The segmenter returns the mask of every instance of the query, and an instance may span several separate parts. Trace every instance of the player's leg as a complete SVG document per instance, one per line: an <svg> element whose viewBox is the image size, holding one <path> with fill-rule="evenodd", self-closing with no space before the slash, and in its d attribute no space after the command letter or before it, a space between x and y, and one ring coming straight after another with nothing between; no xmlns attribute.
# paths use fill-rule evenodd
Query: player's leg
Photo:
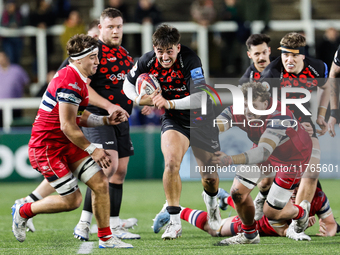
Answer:
<svg viewBox="0 0 340 255"><path fill-rule="evenodd" d="M50 185L46 179L44 179L38 186L34 191L24 198L18 199L14 202L17 204L20 204L30 202L34 202L42 199L53 193L55 191L53 187ZM33 224L33 220L32 218L27 221L27 230L33 232L35 232L35 228Z"/></svg>
<svg viewBox="0 0 340 255"><path fill-rule="evenodd" d="M269 178L265 178L258 184L259 192L254 200L255 210L255 216L254 218L256 221L261 219L262 218L264 214L263 211L263 207L271 186L273 182L274 178L275 177L267 177Z"/></svg>
<svg viewBox="0 0 340 255"><path fill-rule="evenodd" d="M250 193L256 185L256 184L260 182L264 176L258 171L249 174L241 171L241 166L239 166L238 171L233 183L230 193L234 203L237 212L242 222L241 227L243 233L233 237L225 239L215 245L224 245L247 244L256 244L260 242L260 237L258 232L256 229L256 221L254 220L255 210L254 204L252 199Z"/></svg>
<svg viewBox="0 0 340 255"><path fill-rule="evenodd" d="M207 208L208 216L208 222L211 228L217 231L221 225L221 218L217 198L219 183L219 179L217 171L212 172L206 171L200 171L202 184L205 190L202 192L202 196ZM213 153L204 150L193 145L192 148L197 164L200 168L198 169L208 169L204 166L209 166Z"/></svg>
<svg viewBox="0 0 340 255"><path fill-rule="evenodd" d="M97 164L92 164L91 167L88 161L83 164L77 166L73 166L73 169L75 169L75 174L77 174L79 179L85 183L92 191L92 201L93 213L96 219L98 227L99 246L101 248L132 248L133 246L129 244L125 243L121 241L117 238L112 236L110 225L110 200L108 184L108 179L104 172L101 170ZM94 170L99 168L99 171L95 172L97 170Z"/></svg>
<svg viewBox="0 0 340 255"><path fill-rule="evenodd" d="M83 240L87 241L89 238L90 227L92 220L93 213L92 208L92 190L88 187L85 195L83 209L79 221L75 227L73 233L74 237ZM117 146L117 140L113 137L114 130L112 126L104 126L100 127L82 128L82 130L87 139L98 147L103 149L103 145L106 142L110 144L110 146ZM116 147L114 147L115 150L105 147L110 155L111 163L109 167L103 169L105 175L109 178L111 177L118 167L118 156Z"/></svg>
<svg viewBox="0 0 340 255"><path fill-rule="evenodd" d="M317 164L321 163L320 162L320 146L319 141L316 137L312 137L313 146L311 158L308 164L309 166L301 179L298 192L296 198L296 204L299 204L304 200L311 202L314 196L317 185L319 175L319 171L311 171L311 169L316 169Z"/></svg>
<svg viewBox="0 0 340 255"><path fill-rule="evenodd" d="M263 210L265 215L272 226L280 226L284 224L286 220L292 219L297 221L301 226L302 224L304 229L296 232L302 232L307 227L308 223L308 218L310 207L310 203L306 200L298 205L292 203L290 199L294 189L299 182L299 178L297 177L291 179L289 178L284 178L281 173L277 173L277 177L275 178L274 182L271 187L264 206Z"/></svg>
<svg viewBox="0 0 340 255"><path fill-rule="evenodd" d="M29 157L32 165L36 170L44 169L43 176L50 182L51 186L55 188L59 195L50 196L38 201L32 203L16 204L12 207L13 222L12 226L12 230L17 240L23 242L26 237L26 227L28 219L31 218L37 214L46 213L53 213L73 210L80 206L82 198L77 183L77 178L72 174L67 162L66 158L60 156L63 151L67 151L68 145L63 148L29 148ZM84 161L85 152L81 151L75 160L78 162Z"/></svg>
<svg viewBox="0 0 340 255"><path fill-rule="evenodd" d="M50 185L46 179L44 179L38 186L34 191L27 196L25 198L16 200L16 201L21 202L32 202L37 201L51 194L55 191L53 187Z"/></svg>
<svg viewBox="0 0 340 255"><path fill-rule="evenodd" d="M167 130L161 134L161 147L164 158L165 163L165 167L163 175L163 185L166 197L168 204L167 210L170 215L170 222L167 228L162 236L163 239L171 239L176 238L181 235L181 228L180 213L181 209L179 205L180 198L182 186L180 177L179 173L180 165L182 161L183 157L189 146L189 141L188 137L178 131L174 130Z"/></svg>
<svg viewBox="0 0 340 255"><path fill-rule="evenodd" d="M131 233L125 229L122 225L122 221L119 217L122 200L123 192L123 184L125 177L127 173L127 169L129 160L129 156L125 156L127 157L122 157L118 159L118 167L114 174L110 177L109 182L110 204L110 224L112 231L113 235L114 235L121 239L140 239L140 235ZM130 220L136 223L138 219L132 218ZM124 224L130 224L129 220L124 220ZM111 155L112 150L110 150ZM118 155L117 153L117 159Z"/></svg>

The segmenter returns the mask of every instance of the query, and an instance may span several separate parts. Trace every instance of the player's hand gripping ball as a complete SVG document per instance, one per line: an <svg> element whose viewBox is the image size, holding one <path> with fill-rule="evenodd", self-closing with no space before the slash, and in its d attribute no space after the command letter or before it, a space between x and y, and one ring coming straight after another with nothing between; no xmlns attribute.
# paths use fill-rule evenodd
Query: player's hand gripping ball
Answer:
<svg viewBox="0 0 340 255"><path fill-rule="evenodd" d="M146 85L145 89L145 93L148 95L152 94L153 92L159 88L160 88L160 85L157 79L154 75L148 73L144 73L138 76L136 83L136 91L139 96L144 86Z"/></svg>

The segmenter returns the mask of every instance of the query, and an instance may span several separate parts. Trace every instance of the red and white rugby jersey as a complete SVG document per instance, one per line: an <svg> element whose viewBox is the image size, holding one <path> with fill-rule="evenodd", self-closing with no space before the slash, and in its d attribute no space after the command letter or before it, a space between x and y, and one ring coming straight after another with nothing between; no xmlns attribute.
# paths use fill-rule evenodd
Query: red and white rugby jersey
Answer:
<svg viewBox="0 0 340 255"><path fill-rule="evenodd" d="M87 91L86 82L87 78L83 76L73 64L69 64L68 66L58 71L47 87L47 89L42 98L38 112L33 125L31 137L29 144L30 147L39 147L49 145L57 146L70 143L70 141L60 129L59 110L59 103L70 103L78 106L78 116L82 114L89 101L88 89Z"/></svg>

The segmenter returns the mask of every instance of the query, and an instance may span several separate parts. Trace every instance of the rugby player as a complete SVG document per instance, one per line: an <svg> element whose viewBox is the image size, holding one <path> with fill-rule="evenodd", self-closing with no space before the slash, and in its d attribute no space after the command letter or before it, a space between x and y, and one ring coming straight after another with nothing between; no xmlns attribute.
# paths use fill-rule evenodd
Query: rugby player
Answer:
<svg viewBox="0 0 340 255"><path fill-rule="evenodd" d="M23 242L26 237L26 226L28 219L38 214L49 213L55 213L74 210L80 206L82 199L77 183L79 179L92 189L94 200L93 206L95 210L95 215L98 225L99 248L132 248L132 245L123 242L112 235L109 223L109 203L108 180L102 169L111 166L111 161L108 154L104 149L98 148L86 139L79 126L89 126L116 125L127 120L129 115L123 110L116 108L110 116L101 116L93 114L84 109L90 101L86 84L87 77L96 73L98 65L98 43L96 39L86 35L75 35L67 42L67 50L71 63L65 68L57 72L48 87L42 99L32 130L31 138L29 142L29 157L32 167L41 173L59 195L49 196L41 200L32 203L14 204L12 208L13 223L12 228L13 233L18 241Z"/></svg>
<svg viewBox="0 0 340 255"><path fill-rule="evenodd" d="M288 219L296 219L298 224L302 231L307 227L310 204L308 201L303 201L298 205L294 205L289 201L294 188L297 186L306 167L304 164L309 162L312 149L312 143L308 134L296 120L292 112L287 109L285 115L282 114L281 103L277 101L277 106L274 112L268 115L258 115L253 113L250 109L263 110L268 110L272 108L272 99L266 87L259 83L244 83L241 88L245 99L245 110L244 115L235 115L233 112L233 106L226 107L217 118L220 132L226 131L234 125L233 123L240 123L237 126L246 132L250 140L254 142L254 146L252 149L240 154L231 156L227 155L222 152L216 152L215 157L211 160L212 165L217 164L221 166L228 166L233 164L240 165L234 180L231 190L231 195L235 204L236 210L242 222L241 227L243 231L241 234L221 241L219 245L248 244L255 244L260 242L260 238L254 218L255 209L250 193L255 186L265 177L275 176L274 184L272 186L267 197L263 210L266 216L273 224L277 224ZM252 88L252 102L247 101L248 92L248 88ZM246 168L255 164L259 165L252 171L245 171ZM244 125L241 123L249 123Z"/></svg>
<svg viewBox="0 0 340 255"><path fill-rule="evenodd" d="M322 135L327 131L327 124L324 120L329 101L330 91L330 85L324 81L328 76L328 69L326 64L320 60L311 58L304 55L306 40L304 36L296 32L292 32L287 34L281 39L280 44L281 55L269 64L262 73L261 81L267 81L268 88L277 87L279 91L282 87L304 88L310 92L318 90L321 92L316 122L321 128L321 130L316 130L310 116L305 116L296 105L287 105L296 118L303 126L307 132L311 135L313 144L312 156L305 174L301 181L300 188L296 199L298 204L305 200L311 202L316 188L319 174L317 171L312 172L309 170L320 163L320 147L317 134ZM305 96L300 93L287 93L286 98L302 98ZM262 192L260 195L263 203L266 198L266 192ZM302 105L308 109L309 105L307 103ZM267 185L267 191L271 185ZM301 231L297 229L295 231Z"/></svg>
<svg viewBox="0 0 340 255"><path fill-rule="evenodd" d="M200 101L193 98L200 98L204 92L198 88L204 88L205 80L200 59L192 50L180 43L180 35L177 29L164 23L158 27L153 35L153 50L143 55L131 70L124 83L124 93L138 105L153 105L160 109L165 107L165 113L162 117L161 138L161 147L165 163L165 167L163 175L163 185L168 205L167 210L170 215L170 223L162 236L163 239L174 239L182 235L179 203L181 192L181 181L179 173L180 164L190 144L199 166L207 166L215 151L219 150L218 129L211 126L213 116L211 100L208 101L207 115L201 116ZM217 173L201 173L204 190L202 195L208 210L208 221L212 229L218 229L221 220L217 200L219 179ZM137 77L143 73L151 73L157 78L161 86L161 90L156 90L152 95L137 94L135 88Z"/></svg>
<svg viewBox="0 0 340 255"><path fill-rule="evenodd" d="M249 59L252 59L253 63L249 66L239 81L239 85L247 82L259 81L261 77L261 73L266 67L270 62L271 48L268 46L270 41L270 36L263 34L253 34L247 39L246 44L248 50L247 53Z"/></svg>
<svg viewBox="0 0 340 255"><path fill-rule="evenodd" d="M238 216L234 216L223 219L219 230L212 230L207 222L207 214L205 211L182 207L181 214L181 219L186 221L198 228L208 233L213 237L217 237L234 236L242 232L241 226L242 222ZM335 220L329 201L327 197L321 188L317 188L312 201L310 210L308 227L313 226L316 222L315 215L317 215L319 219L319 232L315 235L322 236L334 236L335 234L340 232L340 227ZM285 236L297 241L302 240L312 240L309 236L303 233L296 233L291 226L291 220L288 220L278 227L273 227L269 222L267 217L263 216L260 220L256 221L256 228L261 236ZM158 233L163 226L169 222L170 216L167 211L163 209L155 218L153 227L155 233ZM218 198L220 199L220 207L222 210L226 210L228 205L232 206L235 209L234 203L230 195L226 191L221 188L219 188ZM298 187L296 187L293 192L291 198L292 203L294 204Z"/></svg>

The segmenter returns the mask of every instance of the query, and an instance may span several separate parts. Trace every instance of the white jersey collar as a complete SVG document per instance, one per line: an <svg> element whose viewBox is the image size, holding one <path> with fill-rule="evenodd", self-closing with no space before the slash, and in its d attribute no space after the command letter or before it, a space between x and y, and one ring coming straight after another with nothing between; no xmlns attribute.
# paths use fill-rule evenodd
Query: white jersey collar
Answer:
<svg viewBox="0 0 340 255"><path fill-rule="evenodd" d="M87 77L86 77L83 75L81 73L75 65L71 63L69 63L69 66L76 70L79 75L84 82L85 83L87 83Z"/></svg>

